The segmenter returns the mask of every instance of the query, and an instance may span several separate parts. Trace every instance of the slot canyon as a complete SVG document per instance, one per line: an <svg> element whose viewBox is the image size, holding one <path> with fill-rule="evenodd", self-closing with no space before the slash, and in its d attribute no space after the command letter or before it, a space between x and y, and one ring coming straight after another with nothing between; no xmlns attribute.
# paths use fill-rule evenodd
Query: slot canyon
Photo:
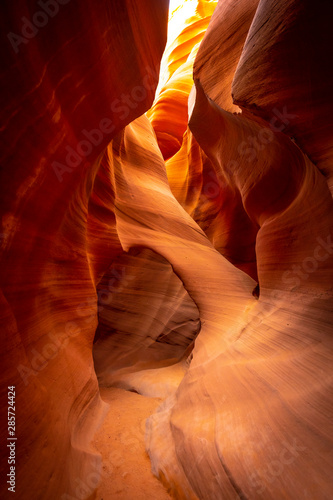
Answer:
<svg viewBox="0 0 333 500"><path fill-rule="evenodd" d="M0 231L1 409L1 499L38 500L333 500L333 8L330 0L182 0L91 0L1 0L1 227Z"/></svg>

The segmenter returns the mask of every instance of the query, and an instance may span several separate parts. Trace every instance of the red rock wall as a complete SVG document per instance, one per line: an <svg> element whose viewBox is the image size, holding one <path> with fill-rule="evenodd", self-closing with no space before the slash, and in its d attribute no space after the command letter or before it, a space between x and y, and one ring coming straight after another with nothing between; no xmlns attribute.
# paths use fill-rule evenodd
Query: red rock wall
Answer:
<svg viewBox="0 0 333 500"><path fill-rule="evenodd" d="M103 411L93 364L92 347L97 321L96 281L107 269L116 255L122 251L115 228L111 197L107 194L107 186L98 189L107 174L100 169L100 156L115 133L151 106L156 88L160 61L166 40L168 1L59 1L44 9L34 1L1 2L2 55L1 94L2 104L1 195L1 323L3 336L1 390L6 398L7 385L16 385L17 431L16 496L21 499L89 498L97 486L101 466L100 459L90 447L90 442ZM3 495L8 495L7 486L2 481ZM7 430L2 429L1 436L7 436Z"/></svg>
<svg viewBox="0 0 333 500"><path fill-rule="evenodd" d="M235 102L240 106L271 121L276 128L293 137L298 145L320 169L327 179L332 193L332 146L333 130L331 117L332 113L332 99L333 71L331 63L333 52L333 37L330 25L332 6L329 1L323 1L316 9L311 1L301 2L297 0L282 3L277 1L261 1L250 29L234 78L232 90ZM265 84L258 83L264 78Z"/></svg>
<svg viewBox="0 0 333 500"><path fill-rule="evenodd" d="M316 10L311 2L221 1L217 3L198 1L196 14L188 20L162 61L166 72L153 108L144 115L153 102L159 66L166 40L167 2L102 1L98 3L57 0L59 8L35 34L23 27L26 19L43 24L36 2L3 3L2 8L3 58L3 120L1 232L1 321L3 326L2 387L16 384L18 425L17 498L93 498L102 464L89 443L103 412L97 382L111 384L166 399L148 422L146 441L154 472L178 499L327 499L332 497L333 400L332 395L333 204L330 190L331 109L329 88L331 83L329 5ZM25 35L25 41L6 36L8 32Z"/></svg>
<svg viewBox="0 0 333 500"><path fill-rule="evenodd" d="M332 234L333 216L328 163L322 163L331 144L331 119L327 116L330 106L321 112L319 103L325 93L313 89L327 89L330 81L329 52L324 41L331 36L320 32L319 25L325 26L325 8L319 12L300 2L260 2L256 13L254 4L238 1L234 10L225 2L220 1L201 45L194 66L195 91L191 97L190 130L213 166L217 178L214 202L221 196L225 199L226 185L247 215L247 228L253 227L246 240L250 248L254 233L260 295L257 301L250 294L250 280L237 284L235 267L231 276L221 270L226 267L226 261L218 263L196 244L197 233L184 236L184 242L197 270L209 261L214 269L214 273L196 271L197 282L193 285L191 273L182 260L183 252L174 257L173 268L179 263L179 273L199 308L202 329L195 343L191 365L177 391L149 421L148 447L155 473L175 492L177 498L249 498L253 499L330 498L333 488L330 471L332 462L332 388L331 384L332 344ZM304 18L311 27L310 41L316 39L311 51L298 51L297 46L310 44L305 35ZM310 113L317 118L319 126L313 128L305 117ZM232 115L235 103L242 108L243 114ZM226 220L230 219L230 205L222 210ZM204 182L197 206L203 207ZM233 228L241 229L240 220L232 218ZM301 96L312 94L309 107ZM315 75L306 79L300 67ZM181 192L180 182L176 182L176 194ZM182 184L186 191L191 175ZM224 257L230 257L224 246L221 252ZM187 210L186 197L179 198ZM315 72L314 65L320 62L320 71ZM172 170L171 186L177 176ZM295 116L286 115L292 108ZM191 208L194 219L198 211ZM228 225L223 221L221 233ZM196 248L194 257L189 247ZM247 238L241 230L239 238Z"/></svg>

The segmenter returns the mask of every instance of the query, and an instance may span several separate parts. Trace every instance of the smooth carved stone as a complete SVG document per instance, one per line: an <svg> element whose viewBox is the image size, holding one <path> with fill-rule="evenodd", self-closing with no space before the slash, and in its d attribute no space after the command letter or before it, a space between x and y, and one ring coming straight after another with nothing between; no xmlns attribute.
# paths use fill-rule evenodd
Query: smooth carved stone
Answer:
<svg viewBox="0 0 333 500"><path fill-rule="evenodd" d="M246 287L243 283L243 306L235 301L232 314L240 323L231 325L228 309L228 291L223 286L214 294L215 308L206 307L205 283L191 292L201 312L202 328L194 349L192 362L175 395L164 403L157 414L149 419L148 448L155 473L174 491L180 491L184 498L299 498L299 492L311 498L326 499L332 490L331 474L333 435L331 428L333 409L330 385L333 354L332 346L333 252L331 236L333 232L333 204L325 178L284 133L272 131L264 120L232 115L209 100L198 81L196 99L189 125L197 140L209 158L223 173L231 186L239 191L243 205L250 218L260 226L256 244L260 297L254 304L246 294ZM255 153L238 147L249 137L266 139ZM186 287L191 285L184 265L180 274ZM304 469L313 471L310 477L304 474ZM197 247L197 259L201 252Z"/></svg>
<svg viewBox="0 0 333 500"><path fill-rule="evenodd" d="M140 389L140 393L152 393L152 387L157 384L159 368L175 364L183 358L186 351L189 356L195 338L200 330L199 311L187 293L178 277L174 274L170 265L165 259L149 250L138 250L124 254L117 259L103 277L97 288L99 299L99 325L96 331L94 349L95 370L101 385L110 386L127 387L129 374L140 371L140 375L150 369L153 378L146 389Z"/></svg>
<svg viewBox="0 0 333 500"><path fill-rule="evenodd" d="M301 148L326 176L332 193L333 185L332 167L333 163L332 87L333 83L333 70L331 62L333 58L333 37L331 26L332 5L329 1L323 1L318 9L310 2L298 0L289 0L282 3L277 0L271 1L261 1L250 29L234 78L232 89L235 103L244 109L264 117L273 124L275 128L293 137Z"/></svg>
<svg viewBox="0 0 333 500"><path fill-rule="evenodd" d="M250 275L253 279L258 280L255 250L255 240L258 229L258 225L249 219L241 201L240 194L228 181L221 168L217 168L217 164L207 156L194 137L189 128L184 135L181 150L166 162L166 168L170 187L177 200L203 230L216 249L226 258L237 267Z"/></svg>
<svg viewBox="0 0 333 500"><path fill-rule="evenodd" d="M2 188L1 205L1 321L3 338L1 356L1 392L5 399L8 385L16 387L17 446L16 451L16 494L21 500L91 498L96 490L101 469L101 458L89 444L102 417L105 405L101 403L92 355L92 346L97 323L96 283L109 267L115 255L122 252L112 216L112 196L106 195L110 186L101 187L101 183L111 173L99 172L101 156L112 137L129 122L146 111L152 104L157 84L160 61L166 40L168 2L151 0L140 5L135 1L65 2L36 2L20 0L14 4L2 3L0 20L3 33L1 83L2 142L0 183ZM6 481L2 481L0 497L8 498ZM41 6L47 3L51 12Z"/></svg>
<svg viewBox="0 0 333 500"><path fill-rule="evenodd" d="M2 328L1 393L6 398L7 386L15 385L17 416L17 499L94 500L102 470L101 458L92 445L93 437L106 412L97 384L113 385L165 400L147 422L145 440L153 471L175 498L195 500L288 500L332 498L333 400L332 394L333 204L331 195L332 127L332 52L330 2L317 7L298 0L187 1L173 16L180 21L187 5L193 10L170 36L165 55L168 1L55 2L56 15L47 14L47 24L38 28L42 4L18 0L14 9L3 2L0 20L5 38L2 50L3 142L0 178L2 187L0 245L1 272L0 315ZM154 101L161 58L163 70L154 107L144 115ZM8 497L7 486L2 482L0 496ZM112 470L116 469L115 456L110 453Z"/></svg>
<svg viewBox="0 0 333 500"><path fill-rule="evenodd" d="M194 63L193 71L194 79L199 79L207 95L217 104L227 111L235 112L239 111L239 107L234 104L231 93L231 86L238 63L241 56L244 44L259 2L259 0L225 0L219 2L215 10L210 23L200 47Z"/></svg>

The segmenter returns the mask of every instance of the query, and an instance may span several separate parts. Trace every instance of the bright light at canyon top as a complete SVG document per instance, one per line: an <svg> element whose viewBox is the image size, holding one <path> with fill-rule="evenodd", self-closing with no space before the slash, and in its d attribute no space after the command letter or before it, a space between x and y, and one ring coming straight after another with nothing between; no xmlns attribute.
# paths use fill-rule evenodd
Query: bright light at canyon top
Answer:
<svg viewBox="0 0 333 500"><path fill-rule="evenodd" d="M165 83L166 83L170 76L168 69L170 53L173 49L179 45L176 41L182 31L192 24L194 22L194 18L199 16L204 12L207 5L214 6L213 11L217 3L217 0L206 0L202 5L199 0L169 0L169 8L168 31L167 41L164 54L161 62L159 83L156 92L155 97L158 98L159 94ZM204 18L207 14L206 12L203 16Z"/></svg>
<svg viewBox="0 0 333 500"><path fill-rule="evenodd" d="M172 12L176 10L176 9L184 4L190 3L186 0L170 0L169 3L169 17L172 13Z"/></svg>
<svg viewBox="0 0 333 500"><path fill-rule="evenodd" d="M177 35L181 32L184 27L184 23L187 18L189 18L194 11L196 7L197 1L189 0L169 0L169 13L168 36L168 41L175 39ZM177 17L173 15L176 10L178 14ZM173 18L171 22L169 21Z"/></svg>

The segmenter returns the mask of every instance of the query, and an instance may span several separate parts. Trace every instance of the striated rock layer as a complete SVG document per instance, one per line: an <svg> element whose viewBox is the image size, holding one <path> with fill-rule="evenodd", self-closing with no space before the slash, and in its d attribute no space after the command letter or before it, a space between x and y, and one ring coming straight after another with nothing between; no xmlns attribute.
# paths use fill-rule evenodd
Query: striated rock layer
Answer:
<svg viewBox="0 0 333 500"><path fill-rule="evenodd" d="M332 178L333 151L332 146L333 131L332 118L332 101L333 69L331 63L333 52L333 35L330 26L330 18L332 14L332 4L328 1L322 2L319 9L315 9L311 2L295 0L281 3L277 0L261 1L249 31L233 82L232 90L235 102L240 106L271 121L276 128L291 136L323 173L328 181L332 193Z"/></svg>
<svg viewBox="0 0 333 500"><path fill-rule="evenodd" d="M7 386L16 386L17 429L16 495L20 500L94 498L100 478L101 459L90 443L106 411L98 392L98 382L165 399L155 414L147 421L146 444L153 470L176 499L328 500L332 497L333 434L332 347L333 299L333 205L331 187L332 114L331 109L331 36L328 1L319 9L302 0L270 1L187 1L192 11L177 9L170 20L185 19L170 32L166 53L167 1L111 0L94 3L89 0L83 3L58 1L44 26L35 2L2 3L3 34L1 187L1 247L2 397L7 398ZM163 68L155 100L160 61ZM2 484L1 497L8 495L7 486ZM8 469L4 446L4 475ZM6 441L7 428L0 431Z"/></svg>
<svg viewBox="0 0 333 500"><path fill-rule="evenodd" d="M332 339L333 310L332 241L333 209L327 172L315 155L306 156L289 137L291 129L286 127L287 111L298 101L300 113L308 113L308 107L301 103L300 91L324 98L319 90L330 81L329 58L321 34L317 37L312 60L325 59L320 69L321 78L315 92L315 76L311 83L292 67L293 52L288 48L304 41L293 26L300 26L304 15L311 24L309 9L306 14L300 2L285 2L282 11L276 3L261 2L255 15L256 3L237 2L233 11L227 2L220 2L201 45L194 66L195 91L191 96L190 130L213 166L216 176L214 202L225 193L226 185L248 217L247 226L254 236L260 295L258 302L250 294L250 280L237 284L235 267L230 276L225 270L226 262L221 256L211 276L207 270L202 278L195 263L208 260L205 251L196 244L197 233L183 237L187 255L194 259L197 281L193 290L194 276L182 262L182 251L172 258L173 268L179 263L179 275L199 308L202 329L195 343L191 365L178 389L149 421L147 443L155 473L171 488L177 498L314 498L327 499L332 495L333 486L330 472L333 460ZM311 105L324 132L319 139L331 147L332 120L312 100ZM304 137L303 123L309 124L302 115L292 125L297 144L303 145L296 135ZM231 100L231 83L234 76L235 102L244 108L242 116L229 114L237 110ZM325 12L316 13L314 26L319 28ZM284 35L288 40L285 59L281 39ZM260 112L265 99L271 113ZM253 90L262 96L262 102L255 97L251 106ZM305 153L314 145L314 140L306 142ZM280 62L284 69L284 81L278 72ZM313 128L310 134L319 138L318 128ZM231 209L228 205L223 211L226 220ZM226 258L230 255L214 243ZM187 190L189 174L182 186ZM183 192L180 198L183 205L186 200ZM182 191L179 181L175 193ZM210 266L214 267L214 259L209 257ZM166 207L163 214L169 214L171 209ZM192 257L193 242L197 252ZM204 203L199 195L198 207ZM176 176L172 171L171 186ZM285 99L284 88L290 93ZM235 227L239 221L232 218ZM304 55L303 66L308 64Z"/></svg>
<svg viewBox="0 0 333 500"><path fill-rule="evenodd" d="M106 173L100 167L101 155L113 136L129 122L147 110L152 104L157 83L160 61L166 41L168 1L116 1L54 2L47 14L37 1L1 2L2 57L1 92L2 105L1 196L1 321L3 338L1 353L1 391L5 400L8 386L16 386L16 495L18 499L60 499L92 497L99 480L101 460L89 444L103 414L93 362L92 345L98 320L96 284L118 254L122 253L112 211L112 200L103 184ZM4 459L4 478L9 470L5 445L0 448ZM1 481L1 498L7 498L9 485ZM7 438L7 430L2 427L0 436Z"/></svg>

